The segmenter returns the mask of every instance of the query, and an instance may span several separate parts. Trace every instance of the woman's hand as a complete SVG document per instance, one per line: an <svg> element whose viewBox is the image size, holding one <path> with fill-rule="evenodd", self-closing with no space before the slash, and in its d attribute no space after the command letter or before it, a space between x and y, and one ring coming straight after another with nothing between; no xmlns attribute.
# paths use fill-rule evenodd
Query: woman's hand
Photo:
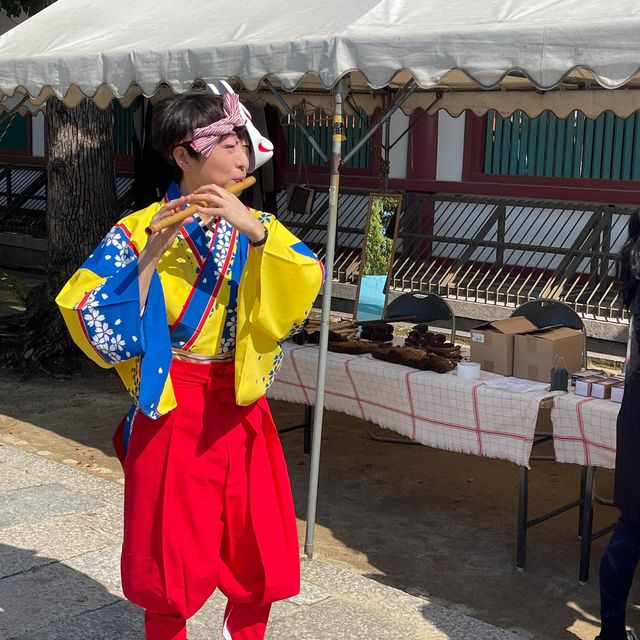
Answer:
<svg viewBox="0 0 640 640"><path fill-rule="evenodd" d="M141 254L145 254L148 260L157 262L162 256L172 245L178 232L183 225L193 221L193 217L188 217L187 219L173 224L151 235L148 240ZM150 222L151 224L176 213L186 205L196 203L199 199L191 195L172 200L166 203L153 217Z"/></svg>
<svg viewBox="0 0 640 640"><path fill-rule="evenodd" d="M203 186L195 190L191 195L196 201L207 202L206 206L198 205L198 213L211 218L221 218L225 220L239 231L246 234L253 243L263 239L265 232L265 228L247 209L245 205L234 195L216 185L212 184Z"/></svg>
<svg viewBox="0 0 640 640"><path fill-rule="evenodd" d="M145 246L140 253L138 261L138 277L140 297L140 309L142 314L145 306L152 275L159 260L162 256L172 245L180 228L187 223L193 221L193 217L189 217L184 220L173 224L153 234L149 237ZM168 202L150 219L152 223L178 212L186 204L193 204L199 199L191 195L181 197Z"/></svg>

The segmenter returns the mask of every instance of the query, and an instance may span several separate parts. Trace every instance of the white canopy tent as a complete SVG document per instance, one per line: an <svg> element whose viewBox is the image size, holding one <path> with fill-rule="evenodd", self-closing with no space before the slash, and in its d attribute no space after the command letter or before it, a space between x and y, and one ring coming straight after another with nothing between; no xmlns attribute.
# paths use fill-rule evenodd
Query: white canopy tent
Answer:
<svg viewBox="0 0 640 640"><path fill-rule="evenodd" d="M402 87L413 77L419 89L404 108L431 101L420 96L420 91L442 91L446 98L442 105L455 115L467 107L480 113L506 99L507 111L518 107L534 114L549 105L585 105L585 112L621 106L624 111L640 107L634 89L640 88L640 7L635 0L563 0L559 2L548 0L458 0L450 3L397 0L327 0L322 4L305 6L293 0L245 0L241 13L220 0L183 0L178 3L167 0L105 0L89 3L84 0L60 0L0 38L0 95L28 94L36 106L54 94L71 107L87 96L104 108L114 96L127 105L136 95L154 96L163 84L176 93L189 89L196 78L206 82L222 79L237 80L248 92L260 89L265 78L286 91L316 94L326 102L327 92L342 77L349 78L351 92L362 95L362 105L371 105L377 89ZM629 90L615 97L600 90L624 87Z"/></svg>
<svg viewBox="0 0 640 640"><path fill-rule="evenodd" d="M578 108L591 118L608 109L626 117L640 108L640 5L634 0L501 0L438 2L399 0L327 0L314 6L291 0L246 0L236 10L223 0L101 0L60 0L0 38L0 108L36 108L55 95L71 107L87 96L104 108L115 97L126 105L139 95L150 97L188 90L195 81L229 80L241 91L262 93L266 98L291 105L303 99L331 111L339 124L342 109L351 110L350 95L369 112L383 103L383 94L397 96L393 107L409 111L418 106L447 109L454 116L469 108L478 114L493 108L504 116L519 108L534 116L549 108L562 117ZM323 410L324 382L331 288L330 276L324 287L319 366L305 552L312 555ZM326 272L331 275L336 231L341 139L339 125L333 139L329 223L327 235Z"/></svg>

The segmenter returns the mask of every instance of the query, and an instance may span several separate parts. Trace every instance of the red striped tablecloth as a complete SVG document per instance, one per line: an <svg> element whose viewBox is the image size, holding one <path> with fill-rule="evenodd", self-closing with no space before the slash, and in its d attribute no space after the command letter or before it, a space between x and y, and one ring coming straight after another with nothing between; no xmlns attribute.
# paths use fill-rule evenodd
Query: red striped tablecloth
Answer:
<svg viewBox="0 0 640 640"><path fill-rule="evenodd" d="M554 444L556 461L610 468L615 467L616 423L620 405L609 400L581 397L571 393L555 397L551 415L553 426Z"/></svg>
<svg viewBox="0 0 640 640"><path fill-rule="evenodd" d="M370 421L432 447L506 460L528 466L538 412L542 402L554 394L547 392L518 393L487 387L484 380L464 380L453 374L437 374L377 360L368 355L362 356L347 355L329 352L327 365L325 409L338 411ZM272 399L315 405L318 347L314 345L300 346L284 343L285 360L268 394ZM496 375L482 372L485 380Z"/></svg>

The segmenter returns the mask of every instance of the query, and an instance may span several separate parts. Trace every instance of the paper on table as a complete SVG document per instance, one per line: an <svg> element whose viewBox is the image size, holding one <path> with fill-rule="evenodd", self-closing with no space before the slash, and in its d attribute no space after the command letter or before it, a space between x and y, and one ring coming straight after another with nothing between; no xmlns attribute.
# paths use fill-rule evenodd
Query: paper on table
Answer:
<svg viewBox="0 0 640 640"><path fill-rule="evenodd" d="M515 377L498 377L486 381L486 385L491 387L514 392L531 392L548 390L549 386L549 383L543 383Z"/></svg>

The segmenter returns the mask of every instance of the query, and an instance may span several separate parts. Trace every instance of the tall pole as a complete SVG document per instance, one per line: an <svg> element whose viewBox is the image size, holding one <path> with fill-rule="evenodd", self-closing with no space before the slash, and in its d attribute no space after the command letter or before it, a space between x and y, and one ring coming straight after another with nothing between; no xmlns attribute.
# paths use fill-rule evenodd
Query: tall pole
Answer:
<svg viewBox="0 0 640 640"><path fill-rule="evenodd" d="M383 148L381 156L382 160L381 164L382 174L382 192L388 192L389 188L390 158L390 152L391 148L390 141L390 135L391 117L386 120L384 127L384 132L382 146ZM388 96L385 96L385 104L388 100ZM388 108L387 103L384 107Z"/></svg>
<svg viewBox="0 0 640 640"><path fill-rule="evenodd" d="M342 143L345 139L343 121L342 107L347 87L345 80L341 79L334 90L334 105L331 168L329 194L329 216L327 228L325 268L325 279L322 297L322 308L314 418L310 474L308 494L307 519L304 551L310 560L313 556L314 532L315 527L323 418L326 370L332 289L332 278L337 228L339 189L339 174L342 152Z"/></svg>

